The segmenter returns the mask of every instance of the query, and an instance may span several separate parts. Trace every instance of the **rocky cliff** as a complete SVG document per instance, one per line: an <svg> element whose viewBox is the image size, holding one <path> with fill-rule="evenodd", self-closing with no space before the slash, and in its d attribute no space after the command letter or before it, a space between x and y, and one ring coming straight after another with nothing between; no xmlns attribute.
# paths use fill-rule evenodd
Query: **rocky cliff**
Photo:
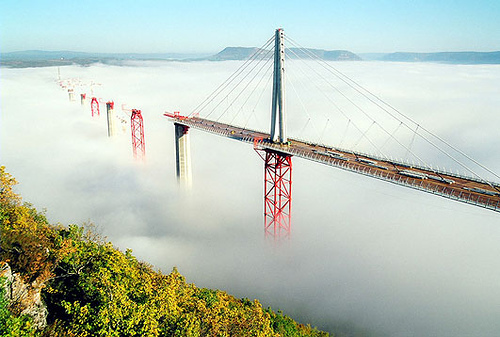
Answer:
<svg viewBox="0 0 500 337"><path fill-rule="evenodd" d="M5 280L3 284L4 292L7 301L12 311L21 315L29 315L33 320L33 325L40 330L44 328L47 324L47 309L41 298L41 288L33 284L29 284L22 280L19 274L13 272L7 262L0 262L0 279L3 278Z"/></svg>

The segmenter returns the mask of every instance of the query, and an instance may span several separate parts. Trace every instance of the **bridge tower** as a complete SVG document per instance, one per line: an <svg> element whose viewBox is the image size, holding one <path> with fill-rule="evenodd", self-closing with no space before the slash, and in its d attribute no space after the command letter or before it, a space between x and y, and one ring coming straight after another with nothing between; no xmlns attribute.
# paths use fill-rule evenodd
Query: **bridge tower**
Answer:
<svg viewBox="0 0 500 337"><path fill-rule="evenodd" d="M175 144L176 164L176 174L178 182L181 187L190 188L192 185L191 154L190 147L189 126L179 123L174 123ZM169 113L167 112L163 115L180 121L188 118L184 116L181 116L179 111L174 111L174 113Z"/></svg>
<svg viewBox="0 0 500 337"><path fill-rule="evenodd" d="M74 93L74 89L72 88L70 88L68 89L69 101L75 101Z"/></svg>
<svg viewBox="0 0 500 337"><path fill-rule="evenodd" d="M141 111L142 110L132 109L131 120L132 145L134 157L136 159L145 160L145 152L144 129L143 120L142 116Z"/></svg>
<svg viewBox="0 0 500 337"><path fill-rule="evenodd" d="M272 99L271 122L271 127L270 134L272 142L287 143L286 130L285 108L284 103L284 64L285 58L284 35L283 29L277 29L275 33L274 65L273 78L273 92Z"/></svg>
<svg viewBox="0 0 500 337"><path fill-rule="evenodd" d="M279 152L266 149L263 158L265 162L264 197L264 228L266 237L272 237L276 239L281 238L287 238L290 236L291 214L291 200L292 166L291 155L283 154Z"/></svg>
<svg viewBox="0 0 500 337"><path fill-rule="evenodd" d="M264 223L265 235L274 237L276 239L290 236L291 212L291 204L292 166L291 155L279 151L268 149L264 149L265 155L261 155L265 162L264 201ZM284 92L284 64L285 58L284 35L283 29L277 29L275 33L274 65L273 82L270 141L279 144L285 148L288 144L286 133L286 122Z"/></svg>
<svg viewBox="0 0 500 337"><path fill-rule="evenodd" d="M110 101L106 103L107 113L107 121L108 133L108 137L113 137L115 133L114 122L114 102L112 101Z"/></svg>
<svg viewBox="0 0 500 337"><path fill-rule="evenodd" d="M174 123L175 129L175 137L176 159L176 173L179 184L184 187L188 188L192 186L191 155L190 150L189 134L188 133L190 127L176 123Z"/></svg>

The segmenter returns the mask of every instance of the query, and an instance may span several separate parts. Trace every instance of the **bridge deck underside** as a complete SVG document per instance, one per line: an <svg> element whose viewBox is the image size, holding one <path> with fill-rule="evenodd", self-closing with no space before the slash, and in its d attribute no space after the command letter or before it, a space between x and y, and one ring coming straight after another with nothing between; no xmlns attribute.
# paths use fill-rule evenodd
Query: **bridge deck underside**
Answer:
<svg viewBox="0 0 500 337"><path fill-rule="evenodd" d="M447 198L482 207L495 211L500 212L500 185L473 178L462 176L447 172L443 172L387 160L364 154L339 149L322 145L310 143L290 138L288 144L271 143L269 134L196 117L189 118L168 116L177 123L233 139L253 144L260 149L268 149L318 162L324 164L404 186L434 194Z"/></svg>

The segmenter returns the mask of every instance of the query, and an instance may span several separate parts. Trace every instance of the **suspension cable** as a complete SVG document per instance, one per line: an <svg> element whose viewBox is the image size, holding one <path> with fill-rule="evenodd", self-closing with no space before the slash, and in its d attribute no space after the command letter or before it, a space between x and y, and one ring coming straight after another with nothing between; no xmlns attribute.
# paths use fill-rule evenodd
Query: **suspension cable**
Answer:
<svg viewBox="0 0 500 337"><path fill-rule="evenodd" d="M308 64L301 58L298 59L303 63L331 87L336 91L340 93L343 97L356 107L367 117L372 121L374 121L365 111L350 99L341 91L332 84L323 76L315 69ZM330 102L332 104L337 108L346 119L351 120L341 108L322 90L315 84L318 89ZM389 158L383 154L383 151L368 138L367 139L370 143L384 158ZM363 132L352 120L352 122L355 127L361 134L365 134L367 132ZM381 126L375 121L376 124L385 132L390 135L390 133ZM290 52L297 56L294 52L289 49ZM404 147L400 142L399 144ZM306 52L307 50L303 51Z"/></svg>
<svg viewBox="0 0 500 337"><path fill-rule="evenodd" d="M301 46L287 36L287 40L308 54L312 59L316 59L323 67L346 84L359 93L388 114L396 120L401 121L396 117L386 108L381 105L381 103L415 125L420 126L421 131L422 130L456 152L472 162L491 174L500 179L500 176L465 153L452 145L445 140L420 125L415 121L401 112L397 109L374 94L338 70L330 64ZM472 169L457 159L423 135L419 133L416 134L423 139L429 144L463 168L470 172L475 176L492 187L495 187L490 183L479 175ZM403 122L404 126L413 131L407 124ZM412 151L409 152L418 158Z"/></svg>
<svg viewBox="0 0 500 337"><path fill-rule="evenodd" d="M256 116L255 111L256 108L260 102L264 93L266 88L268 88L272 78L273 78L273 74L271 71L270 73L267 80L265 85L263 86L259 96L253 108L252 107L252 112L245 123L244 128L246 128L249 122L251 117L254 116L258 124L259 121Z"/></svg>
<svg viewBox="0 0 500 337"><path fill-rule="evenodd" d="M209 104L224 90L249 66L252 62L254 60L260 56L272 43L274 39L273 35L269 40L264 43L262 47L257 49L241 66L222 83L203 101L188 115L191 116L197 113L199 114L205 107Z"/></svg>
<svg viewBox="0 0 500 337"><path fill-rule="evenodd" d="M317 129L309 111L305 105L294 84L294 81L291 80L287 81L291 86L296 96L297 97L302 108L308 117L308 121L305 123L308 124L309 122L310 121L316 134L317 132L318 134L318 129ZM304 87L303 83L302 82L299 77L296 77L297 80L301 82L302 86ZM292 74L292 72L289 72L289 74Z"/></svg>
<svg viewBox="0 0 500 337"><path fill-rule="evenodd" d="M388 131L380 124L375 121L372 117L370 117L368 113L351 99L339 89L335 86L327 79L315 69L311 67L308 67L312 70L324 81L331 87L345 98L349 102L354 106L368 118L376 123L379 128L395 140L398 144L404 148L408 148L403 144ZM318 60L318 56L306 49L299 46L295 46L304 50L302 51ZM425 161L421 159L417 154L412 154L417 158L423 163L425 164ZM294 41L291 43L295 45Z"/></svg>
<svg viewBox="0 0 500 337"><path fill-rule="evenodd" d="M264 78L265 78L265 74L270 72L271 66L271 62L272 58L268 58L264 65L262 66L250 81L245 88L244 87L240 93L241 94L242 94L246 88L257 76L261 71L267 67L267 71L264 71L264 73L257 82L251 91L247 96L247 97L241 105L240 110L239 108L238 113L235 114L231 120L230 124L234 123L233 122L239 114L243 109L243 108L259 86ZM234 99L234 103L235 102L239 95Z"/></svg>
<svg viewBox="0 0 500 337"><path fill-rule="evenodd" d="M228 106L216 120L219 121L220 119L229 109L231 107L250 84L257 76L266 65L269 62L265 62L259 69L250 80L239 92L233 100ZM250 72L243 77L226 96L227 97L242 83L259 64L257 62L254 67L250 70ZM220 103L215 106L209 114L208 116L219 106L222 101Z"/></svg>

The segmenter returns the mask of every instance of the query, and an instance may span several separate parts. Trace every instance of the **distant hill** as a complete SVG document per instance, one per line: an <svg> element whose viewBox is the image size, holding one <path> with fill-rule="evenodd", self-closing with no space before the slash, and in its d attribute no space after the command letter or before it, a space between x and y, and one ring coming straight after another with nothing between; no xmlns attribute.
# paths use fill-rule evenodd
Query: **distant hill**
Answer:
<svg viewBox="0 0 500 337"><path fill-rule="evenodd" d="M383 59L387 54L388 53L360 53L356 54L359 55L363 60L368 61L378 61Z"/></svg>
<svg viewBox="0 0 500 337"><path fill-rule="evenodd" d="M359 55L345 50L333 50L289 48L285 50L287 58L292 59L303 59L313 57L325 60L338 61L348 61L371 60L403 62L432 62L456 64L500 64L500 51L496 52L449 52L427 53L413 53L399 52L386 54L382 53L367 53ZM227 47L220 52L206 59L214 61L235 60L244 60L249 58L254 52L258 51L258 48L234 47Z"/></svg>
<svg viewBox="0 0 500 337"><path fill-rule="evenodd" d="M34 50L4 53L0 53L0 66L14 68L58 66L71 65L75 64L85 66L96 63L121 65L124 61L133 60L200 61L206 60L215 61L238 60L246 60L259 49L255 47L227 47L215 55L200 54L166 53L92 53L68 51L46 51ZM370 60L401 62L432 62L456 64L500 64L500 51L494 52L450 52L428 53L415 53L399 52L386 54L380 53L367 53L358 55L347 50L333 50L288 48L285 55L291 59L316 57L323 60L336 61L349 61ZM267 51L263 51L262 56L271 57Z"/></svg>
<svg viewBox="0 0 500 337"><path fill-rule="evenodd" d="M359 56L351 52L343 50L335 50L309 49L289 48L285 50L287 57L292 59L303 58L308 58L315 57L326 60L345 61L353 61L362 60ZM233 60L243 60L247 59L256 52L259 51L259 48L251 47L227 47L220 52L208 58L208 60L216 61ZM263 54L266 52L262 50Z"/></svg>
<svg viewBox="0 0 500 337"><path fill-rule="evenodd" d="M14 60L18 59L29 60L45 60L68 59L98 58L117 59L137 59L141 60L158 59L164 60L171 59L180 59L200 57L207 56L203 54L183 53L92 53L68 51L51 51L29 50L27 51L23 51L3 53L1 55L2 60Z"/></svg>
<svg viewBox="0 0 500 337"><path fill-rule="evenodd" d="M17 68L34 67L57 66L71 65L75 64L84 66L96 63L113 64L120 64L124 61L131 60L166 60L189 61L199 61L206 60L215 61L238 60L246 60L259 49L255 47L227 47L220 52L214 55L170 53L92 53L68 51L46 51L34 50L4 53L0 54L0 66L5 67ZM361 60L361 58L355 54L344 50L339 50L303 49L291 48L286 50L287 57L292 58L309 58L311 54L321 59L341 61L350 60ZM262 55L268 54L264 50Z"/></svg>
<svg viewBox="0 0 500 337"><path fill-rule="evenodd" d="M28 51L9 52L0 54L0 65L3 67L19 67L17 68L30 67L59 66L76 64L81 65L87 65L95 63L115 64L128 60L176 60L199 59L206 56L205 54L169 53L92 53L68 51L50 51L30 50Z"/></svg>
<svg viewBox="0 0 500 337"><path fill-rule="evenodd" d="M413 53L399 52L387 54L380 59L384 61L409 62L432 62L458 64L500 64L500 51L495 52L449 52L427 53Z"/></svg>
<svg viewBox="0 0 500 337"><path fill-rule="evenodd" d="M290 48L285 51L288 57L293 59L296 58L311 58L311 56L319 58L324 60L341 61L358 61L363 59L355 54L349 51L343 50L333 50L311 49L308 48L304 49L294 48Z"/></svg>
<svg viewBox="0 0 500 337"><path fill-rule="evenodd" d="M220 52L214 55L207 58L209 60L215 61L236 60L245 60L258 51L259 51L259 48L253 47L226 47Z"/></svg>

